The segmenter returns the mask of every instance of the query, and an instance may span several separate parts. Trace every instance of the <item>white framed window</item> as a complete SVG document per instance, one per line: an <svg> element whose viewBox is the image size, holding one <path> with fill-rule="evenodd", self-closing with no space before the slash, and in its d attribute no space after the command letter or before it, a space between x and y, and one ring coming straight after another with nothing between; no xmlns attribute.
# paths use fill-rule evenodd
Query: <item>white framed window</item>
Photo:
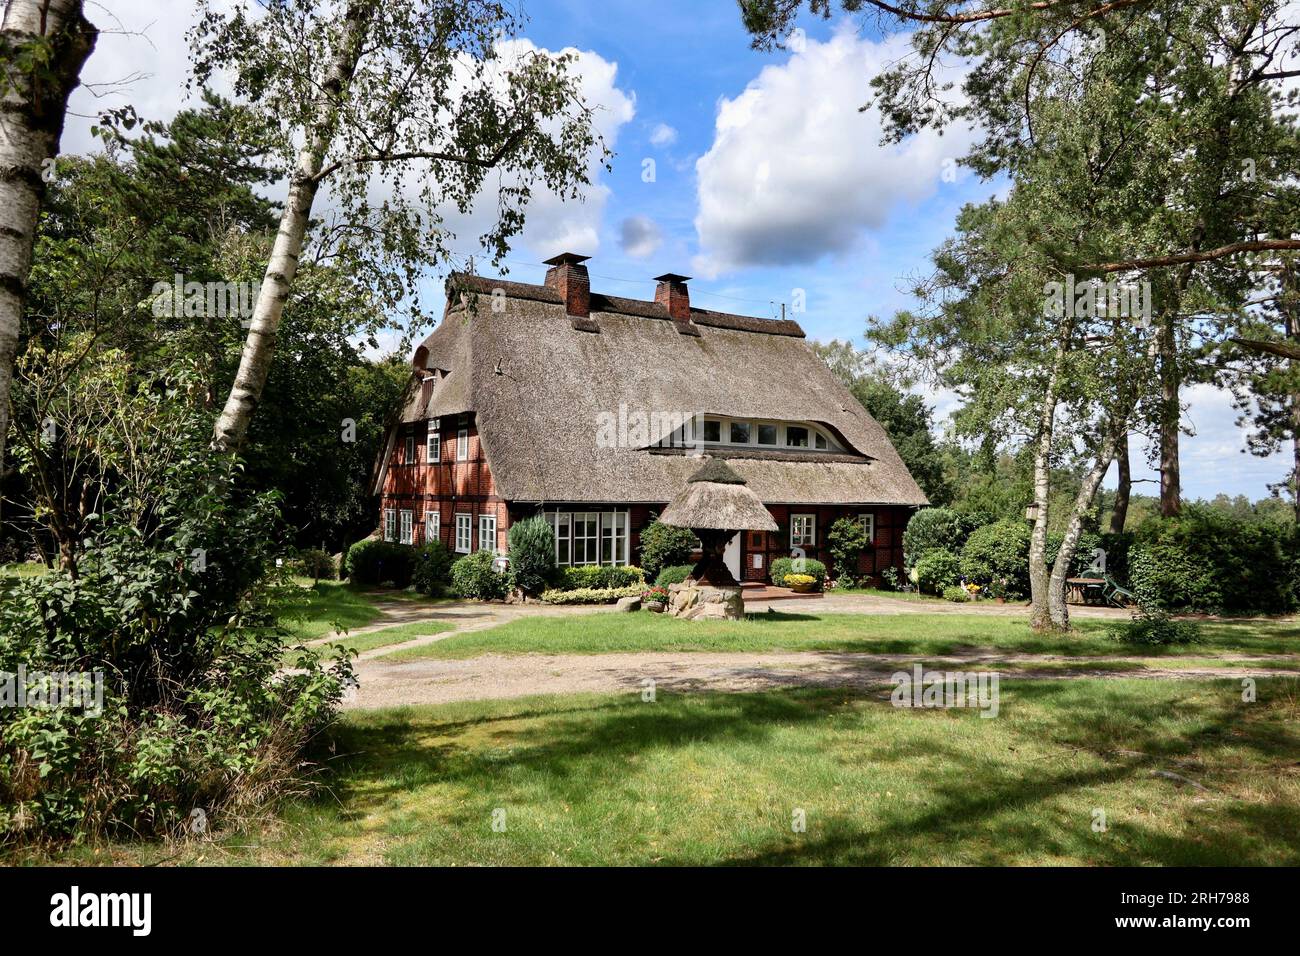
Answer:
<svg viewBox="0 0 1300 956"><path fill-rule="evenodd" d="M413 530L414 520L414 515L413 511L404 509L400 511L400 543L409 545L414 543L414 534Z"/></svg>
<svg viewBox="0 0 1300 956"><path fill-rule="evenodd" d="M425 542L432 542L436 540L440 540L440 511L434 510L425 512Z"/></svg>
<svg viewBox="0 0 1300 956"><path fill-rule="evenodd" d="M383 516L384 519L383 523L384 527L383 536L385 541L391 542L396 540L397 531L396 518L396 512L392 509L384 509Z"/></svg>
<svg viewBox="0 0 1300 956"><path fill-rule="evenodd" d="M702 441L710 443L720 443L722 439L722 424L720 420L707 418L703 420L702 429Z"/></svg>
<svg viewBox="0 0 1300 956"><path fill-rule="evenodd" d="M495 552L496 548L496 516L492 514L481 514L479 517L478 550L487 550Z"/></svg>
<svg viewBox="0 0 1300 956"><path fill-rule="evenodd" d="M729 423L729 440L731 444L750 444L751 442L753 429L751 423L746 421L736 421L734 420Z"/></svg>
<svg viewBox="0 0 1300 956"><path fill-rule="evenodd" d="M415 461L416 448L415 437L413 434L408 434L405 438L404 463L409 465Z"/></svg>
<svg viewBox="0 0 1300 956"><path fill-rule="evenodd" d="M809 446L809 429L802 426L787 426L785 430L786 446L793 447L805 448Z"/></svg>
<svg viewBox="0 0 1300 956"><path fill-rule="evenodd" d="M472 549L472 515L465 513L456 513L455 518L455 551L459 553L469 553Z"/></svg>
<svg viewBox="0 0 1300 956"><path fill-rule="evenodd" d="M859 518L860 523L867 536L868 541L874 543L875 536L874 533L874 514L861 514Z"/></svg>
<svg viewBox="0 0 1300 956"><path fill-rule="evenodd" d="M440 435L436 428L431 424L427 439L427 445L426 460L431 463L436 463L441 461L441 450Z"/></svg>
<svg viewBox="0 0 1300 956"><path fill-rule="evenodd" d="M560 566L568 566L572 564L571 549L571 514L553 512L546 515L547 521L551 526L555 537L556 563Z"/></svg>
<svg viewBox="0 0 1300 956"><path fill-rule="evenodd" d="M828 442L826 437L820 432L814 432L814 448L824 450L828 448Z"/></svg>
<svg viewBox="0 0 1300 956"><path fill-rule="evenodd" d="M776 445L778 438L778 429L776 425L760 423L757 430L757 443L761 445Z"/></svg>
<svg viewBox="0 0 1300 956"><path fill-rule="evenodd" d="M457 434L457 449L456 456L458 461L465 461L468 457L468 428L459 428Z"/></svg>
<svg viewBox="0 0 1300 956"><path fill-rule="evenodd" d="M599 524L600 513L596 512L574 513L572 519L573 550L572 555L573 565L599 564L598 544Z"/></svg>
<svg viewBox="0 0 1300 956"><path fill-rule="evenodd" d="M790 533L790 547L811 547L815 545L816 520L815 514L792 514L791 518Z"/></svg>
<svg viewBox="0 0 1300 956"><path fill-rule="evenodd" d="M628 516L626 512L607 512L601 514L600 542L601 540L600 563L607 565L626 565L628 561Z"/></svg>

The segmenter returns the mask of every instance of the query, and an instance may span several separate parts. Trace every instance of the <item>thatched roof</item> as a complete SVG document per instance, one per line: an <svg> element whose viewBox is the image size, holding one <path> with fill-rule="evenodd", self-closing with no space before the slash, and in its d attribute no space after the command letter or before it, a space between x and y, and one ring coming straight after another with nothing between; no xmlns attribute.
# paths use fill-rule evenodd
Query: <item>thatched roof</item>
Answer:
<svg viewBox="0 0 1300 956"><path fill-rule="evenodd" d="M441 323L416 351L417 366L401 416L402 423L473 412L498 493L507 500L523 502L664 503L678 493L699 462L682 449L648 448L673 429L651 430L647 442L598 441L601 425L625 412L705 414L783 421L813 421L827 428L843 448L835 453L752 448L716 450L763 502L798 504L926 504L926 500L878 424L832 374L808 344L798 324L691 308L691 335L681 334L662 304L591 293L589 322L574 324L557 292L546 286L454 274L448 281L448 308ZM425 401L418 380L422 374L437 375L436 383Z"/></svg>
<svg viewBox="0 0 1300 956"><path fill-rule="evenodd" d="M736 531L778 531L778 525L761 501L738 475L721 460L710 459L688 479L686 485L668 504L658 519L664 524L688 528Z"/></svg>

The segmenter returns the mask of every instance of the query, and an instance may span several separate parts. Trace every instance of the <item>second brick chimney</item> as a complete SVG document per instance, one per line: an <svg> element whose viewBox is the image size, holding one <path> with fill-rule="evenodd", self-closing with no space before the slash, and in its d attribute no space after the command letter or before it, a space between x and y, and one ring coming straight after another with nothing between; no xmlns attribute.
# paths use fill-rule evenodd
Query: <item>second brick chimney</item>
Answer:
<svg viewBox="0 0 1300 956"><path fill-rule="evenodd" d="M591 257L567 253L563 253L545 261L549 268L545 277L545 285L558 293L564 302L567 314L577 318L587 318L590 313L590 282L587 268L583 263Z"/></svg>
<svg viewBox="0 0 1300 956"><path fill-rule="evenodd" d="M658 284L655 293L655 302L667 309L671 318L676 322L690 322L690 308L689 295L686 283L690 277L668 273L655 278Z"/></svg>

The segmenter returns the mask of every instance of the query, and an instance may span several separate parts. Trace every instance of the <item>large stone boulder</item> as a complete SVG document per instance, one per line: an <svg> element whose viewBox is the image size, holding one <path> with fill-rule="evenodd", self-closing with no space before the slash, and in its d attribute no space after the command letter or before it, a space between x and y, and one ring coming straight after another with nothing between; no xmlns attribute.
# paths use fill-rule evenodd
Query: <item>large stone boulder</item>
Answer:
<svg viewBox="0 0 1300 956"><path fill-rule="evenodd" d="M688 620L741 620L744 616L744 605L741 589L737 587L717 587L705 584L699 584L689 579L684 583L669 585L669 614Z"/></svg>

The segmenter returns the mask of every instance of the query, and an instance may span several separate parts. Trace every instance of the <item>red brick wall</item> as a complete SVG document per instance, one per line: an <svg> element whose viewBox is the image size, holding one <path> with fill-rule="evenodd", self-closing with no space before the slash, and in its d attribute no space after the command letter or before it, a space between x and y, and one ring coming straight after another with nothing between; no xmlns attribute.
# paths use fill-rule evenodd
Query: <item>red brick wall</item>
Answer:
<svg viewBox="0 0 1300 956"><path fill-rule="evenodd" d="M768 579L772 560L790 556L790 527L792 514L812 514L816 516L814 546L804 548L805 556L822 561L834 575L833 561L827 546L827 535L832 524L841 517L871 514L875 515L875 533L872 548L860 557L857 572L870 577L874 583L880 584L879 572L891 565L901 570L903 564L902 535L913 509L897 506L812 506L769 504L768 509L780 527L776 533L747 533L742 539L742 578L748 581L763 581ZM763 568L753 568L753 555L757 553L763 556Z"/></svg>
<svg viewBox="0 0 1300 956"><path fill-rule="evenodd" d="M399 427L381 493L380 533L384 509L414 510L416 543L424 541L424 523L430 512L438 509L440 520L439 538L453 551L455 513L469 513L472 517L473 548L477 549L479 514L495 514L497 518L497 547L504 551L509 518L505 502L499 497L480 443L474 416L465 416L463 426L459 416L445 416L440 421L408 424ZM426 461L427 440L430 427L437 427L441 440L441 460L435 464ZM462 427L468 431L466 461L457 461L457 432ZM407 435L415 437L414 462L405 461Z"/></svg>

